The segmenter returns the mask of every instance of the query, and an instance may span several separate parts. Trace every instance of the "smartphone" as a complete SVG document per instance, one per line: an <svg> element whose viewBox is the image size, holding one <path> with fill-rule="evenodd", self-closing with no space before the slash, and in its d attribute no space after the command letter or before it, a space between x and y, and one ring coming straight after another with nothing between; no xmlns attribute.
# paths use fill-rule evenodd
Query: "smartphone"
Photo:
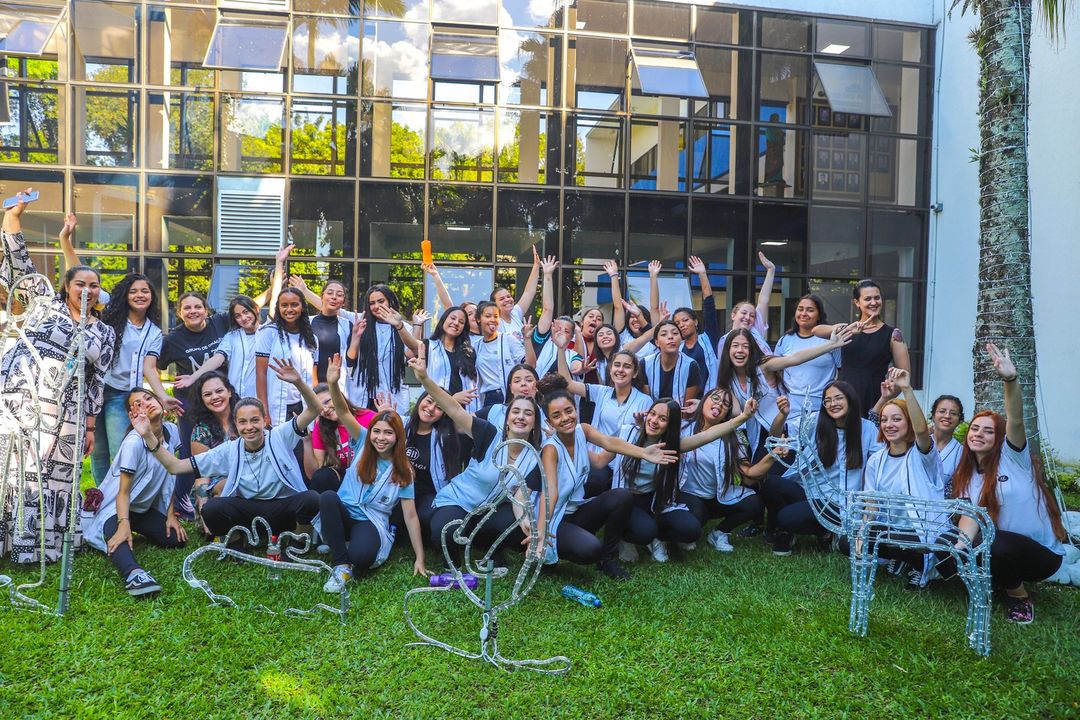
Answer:
<svg viewBox="0 0 1080 720"><path fill-rule="evenodd" d="M8 198L3 201L3 209L6 210L15 207L19 202L19 197L18 195ZM24 202L28 203L38 200L40 195L38 191L33 191L24 197Z"/></svg>

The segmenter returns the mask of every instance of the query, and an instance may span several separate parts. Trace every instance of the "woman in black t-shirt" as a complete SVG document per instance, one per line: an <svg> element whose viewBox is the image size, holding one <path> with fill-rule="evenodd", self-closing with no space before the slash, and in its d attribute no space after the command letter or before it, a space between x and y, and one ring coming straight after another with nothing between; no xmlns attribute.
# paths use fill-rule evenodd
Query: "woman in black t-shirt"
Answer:
<svg viewBox="0 0 1080 720"><path fill-rule="evenodd" d="M453 422L439 406L435 399L425 392L415 404L406 424L406 453L413 467L416 508L425 537L430 537L430 520L434 510L432 502L437 492L461 472L463 452L461 439Z"/></svg>

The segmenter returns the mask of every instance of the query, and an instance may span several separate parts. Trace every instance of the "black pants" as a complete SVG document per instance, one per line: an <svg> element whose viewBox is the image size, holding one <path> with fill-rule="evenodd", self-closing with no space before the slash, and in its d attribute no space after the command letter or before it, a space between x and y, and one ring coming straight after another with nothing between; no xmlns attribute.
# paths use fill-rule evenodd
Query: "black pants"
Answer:
<svg viewBox="0 0 1080 720"><path fill-rule="evenodd" d="M190 413L185 413L178 419L179 439L178 456L182 458L191 456L190 440L193 427L190 417ZM193 473L183 473L175 476L174 497L177 502L176 509L184 507L178 503L184 498L188 498L194 485L195 477ZM188 403L184 402L185 410Z"/></svg>
<svg viewBox="0 0 1080 720"><path fill-rule="evenodd" d="M500 389L495 390L485 391L481 397L481 408L484 408L504 403L504 391Z"/></svg>
<svg viewBox="0 0 1080 720"><path fill-rule="evenodd" d="M1063 558L1036 541L1024 535L1012 532L997 530L993 541L990 546L991 556L990 564L993 583L1008 590L1013 590L1021 586L1022 582L1038 582L1051 576L1060 568ZM949 553L936 553L939 560L938 571L945 577L951 577L956 571L955 562ZM975 539L976 545L981 544L981 536Z"/></svg>
<svg viewBox="0 0 1080 720"><path fill-rule="evenodd" d="M322 467L315 471L312 475L308 484L309 488L314 491L320 493L331 491L337 491L340 487L343 471L332 467Z"/></svg>
<svg viewBox="0 0 1080 720"><path fill-rule="evenodd" d="M224 535L233 527L238 525L250 527L253 519L258 516L263 517L269 524L274 535L286 530L293 530L297 524L309 524L319 511L319 494L312 489L289 496L267 500L256 500L233 496L210 498L204 506L202 512L203 520L212 534Z"/></svg>
<svg viewBox="0 0 1080 720"><path fill-rule="evenodd" d="M806 501L806 496L802 487L796 482L788 478L778 477L766 477L756 489L768 511L766 526L766 531L775 531L778 526L778 520L780 512L789 505Z"/></svg>
<svg viewBox="0 0 1080 720"><path fill-rule="evenodd" d="M370 568L377 558L381 545L379 533L374 524L368 520L356 520L349 514L336 491L327 491L317 497L321 520L321 535L330 548L333 565L351 564L355 573L359 574Z"/></svg>
<svg viewBox="0 0 1080 720"><path fill-rule="evenodd" d="M157 510L151 509L144 513L129 512L129 524L132 534L142 535L155 545L164 548L174 548L183 547L185 543L181 541L174 531L170 533L165 529L166 517ZM135 559L131 548L126 542L120 544L109 557L123 579L127 579L132 571L140 567ZM108 540L116 533L118 526L117 518L113 516L103 525L103 536Z"/></svg>
<svg viewBox="0 0 1080 720"><path fill-rule="evenodd" d="M476 539L481 544L477 549L485 553L501 533L516 522L510 502L505 501L499 505L494 516L485 522L477 534ZM430 542L441 558L443 557L442 546L443 530L448 523L457 520L464 520L469 513L463 508L455 504L434 509L430 519ZM464 554L464 547L453 540L454 528L446 539L454 563L460 565ZM483 516L476 516L469 522L462 532L467 534L475 527L475 523ZM524 536L519 532L510 534L520 543ZM477 552L473 552L473 557L477 557ZM510 546L510 542L503 545Z"/></svg>
<svg viewBox="0 0 1080 720"><path fill-rule="evenodd" d="M611 489L613 478L613 472L610 466L605 466L601 468L594 468L589 471L585 486L585 498L592 498L597 496L606 491Z"/></svg>
<svg viewBox="0 0 1080 720"><path fill-rule="evenodd" d="M901 548L890 544L881 544L878 548L878 557L890 560L902 561L907 563L917 570L922 570L925 552L914 549ZM891 539L906 542L920 542L919 536L909 530L900 530L872 529L868 536L868 540L872 545L877 544L879 540L886 540ZM850 545L846 536L839 539L839 548L842 553L850 556Z"/></svg>
<svg viewBox="0 0 1080 720"><path fill-rule="evenodd" d="M702 524L691 511L679 509L654 515L650 507L653 499L653 493L633 495L633 505L623 539L634 544L645 545L658 538L663 541L686 543L694 542L701 536Z"/></svg>
<svg viewBox="0 0 1080 720"><path fill-rule="evenodd" d="M628 489L613 489L602 493L592 500L578 507L575 512L564 517L557 530L556 549L560 558L577 564L588 565L614 557L618 543L624 535L633 505L633 497ZM597 533L604 528L604 541L598 538Z"/></svg>
<svg viewBox="0 0 1080 720"><path fill-rule="evenodd" d="M795 534L823 536L829 531L821 525L811 506L811 502L807 500L785 506L778 514L778 526L783 531ZM828 503L824 506L823 513L837 525L840 524L840 507L833 503Z"/></svg>
<svg viewBox="0 0 1080 720"><path fill-rule="evenodd" d="M729 533L742 524L752 521L760 516L764 505L757 493L749 493L735 504L723 504L712 498L702 498L686 493L679 493L679 502L686 504L703 529L709 519L722 518L717 527L721 532Z"/></svg>

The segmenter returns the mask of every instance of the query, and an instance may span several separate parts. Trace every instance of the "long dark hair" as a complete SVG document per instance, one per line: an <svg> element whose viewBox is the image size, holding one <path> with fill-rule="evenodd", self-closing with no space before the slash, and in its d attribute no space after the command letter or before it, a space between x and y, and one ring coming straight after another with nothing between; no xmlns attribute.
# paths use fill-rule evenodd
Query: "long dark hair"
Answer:
<svg viewBox="0 0 1080 720"><path fill-rule="evenodd" d="M756 397L758 387L758 376L757 369L765 358L751 332L744 328L738 328L729 333L722 349L719 367L717 384L722 387L729 388L733 386L736 381L736 370L730 359L730 349L734 339L741 336L746 339L749 345L749 354L746 366L746 372L751 384L751 395Z"/></svg>
<svg viewBox="0 0 1080 720"><path fill-rule="evenodd" d="M228 439L227 429L221 425L214 413L207 408L201 397L201 392L205 384L211 380L216 379L221 381L230 393L229 417L234 419L237 407L241 399L225 373L215 370L200 376L192 386L187 395L187 410L190 414L191 427L203 422L209 429L212 437L217 443Z"/></svg>
<svg viewBox="0 0 1080 720"><path fill-rule="evenodd" d="M235 320L235 310L237 306L241 306L248 310L255 316L257 330L260 318L260 311L253 299L245 295L237 295L229 302L227 314L228 327L231 329L241 329Z"/></svg>
<svg viewBox="0 0 1080 720"><path fill-rule="evenodd" d="M340 436L338 429L341 424L340 420L331 420L321 415L317 419L316 424L323 448L327 450L323 467L328 467L336 469L340 468L340 462L337 455L337 451L340 445ZM319 383L313 388L313 392L317 394L324 392L329 392L329 385L325 383ZM352 404L346 397L345 399L349 411L355 416L362 410Z"/></svg>
<svg viewBox="0 0 1080 720"><path fill-rule="evenodd" d="M654 484L653 515L658 516L664 508L674 503L678 484L678 462L655 466ZM668 410L668 424L663 435L656 441L664 443L666 449L678 449L680 444L681 414L681 406L671 398L662 398L654 401L650 407L649 412L658 405L666 405ZM624 455L620 467L624 484L629 485L640 469L641 459ZM640 447L645 447L647 437L645 427L646 419L643 418L636 423L636 437L634 444Z"/></svg>
<svg viewBox="0 0 1080 720"><path fill-rule="evenodd" d="M504 398L512 398L511 383L514 376L519 370L525 370L533 375L535 381L538 387L540 379L538 372L534 367L525 363L519 363L512 367L507 376L504 392ZM510 402L506 402L507 408ZM536 392L539 393L539 386Z"/></svg>
<svg viewBox="0 0 1080 720"><path fill-rule="evenodd" d="M511 398L506 404L506 410L502 429L502 438L505 440L508 436L510 410L515 403L521 401L529 403L533 407L535 421L533 428L530 432L527 440L535 449L540 450L544 436L542 430L543 419L540 407L535 398L529 398L520 394Z"/></svg>
<svg viewBox="0 0 1080 720"><path fill-rule="evenodd" d="M742 450L740 437L741 431L736 431L722 437L725 451L725 461L720 492L725 494L734 482L734 471ZM705 399L718 392L726 395L728 399L728 411L726 415L717 419L717 424L731 420L734 409L734 396L729 387L720 385L701 395L701 400L691 419L691 425L694 435L707 429L704 413Z"/></svg>
<svg viewBox="0 0 1080 720"><path fill-rule="evenodd" d="M101 277L100 272L96 269L87 265L80 264L69 268L65 274L60 288L58 294L59 299L66 304L68 300L68 296L67 287L77 273L86 271L93 272L97 277L100 285ZM93 315L97 316L98 312L94 307L87 308Z"/></svg>
<svg viewBox="0 0 1080 720"><path fill-rule="evenodd" d="M590 355L593 360L598 361L602 360L608 364L616 353L620 351L621 347L621 338L620 334L611 323L604 323L597 328L596 334L598 335L600 331L606 328L612 331L615 337L615 345L607 355L603 351L595 341L595 334L594 337L594 345Z"/></svg>
<svg viewBox="0 0 1080 720"><path fill-rule="evenodd" d="M431 431L435 434L442 453L444 476L447 482L462 471L462 452L461 441L454 422L444 413L432 426ZM411 411L405 429L406 444L415 446L419 442L424 442L418 432L420 424L419 411L421 402L429 397L429 393L425 392L418 398Z"/></svg>
<svg viewBox="0 0 1080 720"><path fill-rule="evenodd" d="M376 284L369 287L364 296L361 311L367 313L368 320L360 339L357 361L353 371L354 375L367 389L369 394L373 394L379 383L379 367L377 326L378 322L370 310L370 297L375 291L383 294L392 310L400 310L397 294L385 284ZM404 345L398 333L394 332L391 339L391 391L396 392L400 389L405 373L405 358Z"/></svg>
<svg viewBox="0 0 1080 720"><path fill-rule="evenodd" d="M278 296L278 306L274 315L273 323L282 342L285 342L288 331L280 309L281 298L289 294L297 296L301 303L301 311L297 321L297 331L303 344L312 351L317 348L317 342L308 317L306 300L300 289L289 287L281 290Z"/></svg>
<svg viewBox="0 0 1080 720"><path fill-rule="evenodd" d="M807 293L798 299L796 306L804 300L810 300L815 306L818 313L818 324L827 324L827 316L825 306L821 297L813 293ZM790 334L798 335L799 331L798 321L793 318L791 327L785 334L792 335Z"/></svg>
<svg viewBox="0 0 1080 720"><path fill-rule="evenodd" d="M130 308L127 297L130 288L137 281L141 280L146 282L150 292L151 300L146 312L146 319L156 325L159 311L159 302L158 297L150 280L146 275L139 273L129 273L123 277L115 287L110 295L110 301L101 314L101 322L113 328L115 334L114 347L114 355L119 352L127 325L128 315Z"/></svg>
<svg viewBox="0 0 1080 720"><path fill-rule="evenodd" d="M816 441L818 456L825 468L829 468L835 463L838 449L838 431L845 434L845 467L850 470L857 469L863 466L862 443L862 413L859 398L853 387L845 381L832 381L823 389L823 395L831 388L836 388L846 397L847 411L843 426L838 429L834 421L828 414L822 404L816 424Z"/></svg>
<svg viewBox="0 0 1080 720"><path fill-rule="evenodd" d="M452 306L444 310L430 336L430 342L441 342L445 334L445 324L450 313L457 311L462 313L465 317L464 326L459 336L454 339L453 348L450 355L458 357L458 365L461 375L473 380L477 379L475 351L471 343L468 319L468 314L462 306Z"/></svg>

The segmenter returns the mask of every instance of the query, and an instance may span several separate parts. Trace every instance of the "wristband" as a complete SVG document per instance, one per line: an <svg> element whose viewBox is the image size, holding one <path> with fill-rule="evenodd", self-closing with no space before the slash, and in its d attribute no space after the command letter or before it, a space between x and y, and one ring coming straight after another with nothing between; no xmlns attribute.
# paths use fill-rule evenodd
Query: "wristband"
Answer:
<svg viewBox="0 0 1080 720"><path fill-rule="evenodd" d="M1008 383L1014 382L1018 380L1018 374L1014 374L1012 377L1008 378L1002 378L1003 382Z"/></svg>
<svg viewBox="0 0 1080 720"><path fill-rule="evenodd" d="M159 440L155 446L156 447L150 448L148 447L147 449L150 454L154 454L156 451L160 449L162 444L160 440Z"/></svg>

